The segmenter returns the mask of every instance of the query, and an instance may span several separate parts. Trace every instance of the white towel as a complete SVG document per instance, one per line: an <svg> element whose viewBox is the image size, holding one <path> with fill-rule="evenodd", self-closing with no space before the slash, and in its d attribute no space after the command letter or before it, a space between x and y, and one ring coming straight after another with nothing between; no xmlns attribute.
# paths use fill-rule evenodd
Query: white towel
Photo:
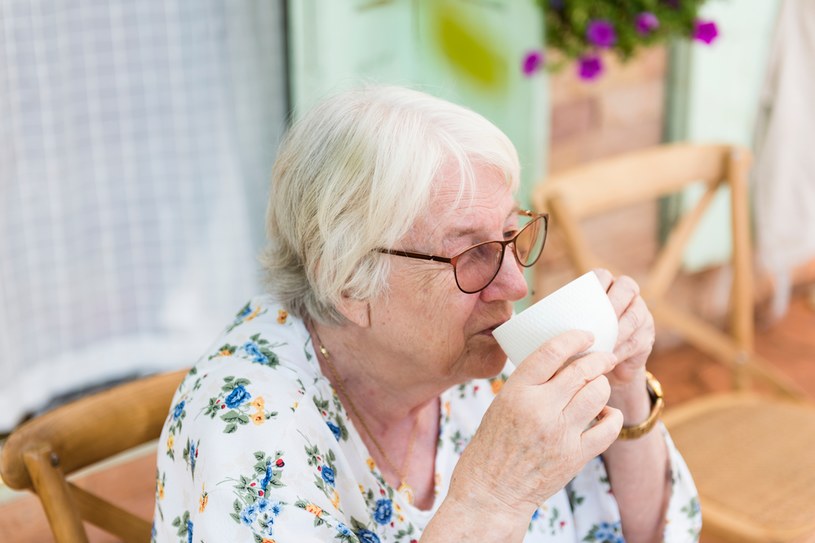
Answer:
<svg viewBox="0 0 815 543"><path fill-rule="evenodd" d="M756 138L756 165L753 172L757 251L758 260L775 276L777 286L773 308L777 317L786 310L789 299L791 270L815 257L815 134L815 0L785 0L781 6L770 57L768 71L762 95Z"/></svg>

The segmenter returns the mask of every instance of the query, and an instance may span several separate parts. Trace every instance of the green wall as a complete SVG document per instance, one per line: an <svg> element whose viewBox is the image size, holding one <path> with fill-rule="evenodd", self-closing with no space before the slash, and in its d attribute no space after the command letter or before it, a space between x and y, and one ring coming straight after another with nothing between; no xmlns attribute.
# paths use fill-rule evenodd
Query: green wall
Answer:
<svg viewBox="0 0 815 543"><path fill-rule="evenodd" d="M780 0L711 0L702 9L701 17L715 20L720 32L718 39L710 46L685 42L672 46L668 117L666 139L670 141L721 142L752 147L759 104L759 96L763 83L772 34ZM684 265L690 272L727 261L731 253L728 193L724 188L717 196L702 221L685 254ZM672 204L686 210L697 200L703 191L701 187L690 189Z"/></svg>
<svg viewBox="0 0 815 543"><path fill-rule="evenodd" d="M541 74L528 79L521 74L522 57L527 50L541 47L543 35L541 13L534 0L291 0L289 4L290 91L295 116L324 95L363 81L401 84L420 89L472 108L491 120L509 136L518 150L522 165L521 204L528 204L531 187L545 172L546 138L549 118L546 76Z"/></svg>

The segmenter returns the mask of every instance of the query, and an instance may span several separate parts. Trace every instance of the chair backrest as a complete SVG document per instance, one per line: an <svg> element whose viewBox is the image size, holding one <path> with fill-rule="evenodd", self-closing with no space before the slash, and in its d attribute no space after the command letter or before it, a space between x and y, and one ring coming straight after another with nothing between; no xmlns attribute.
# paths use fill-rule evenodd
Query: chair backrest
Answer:
<svg viewBox="0 0 815 543"><path fill-rule="evenodd" d="M669 144L657 146L584 165L550 177L537 186L533 194L533 203L538 211L548 211L563 237L567 254L579 274L600 266L614 270L593 253L580 227L580 220L627 206L673 194L693 184L703 183L706 190L696 205L676 222L641 287L643 296L657 321L679 333L690 343L733 369L737 387L742 389L749 374L760 376L783 392L795 396L799 395L797 388L757 357L753 350L754 329L753 318L753 283L747 174L751 163L751 153L745 148L726 145ZM720 186L728 186L730 190L733 283L731 293L731 327L727 333L669 302L665 297L682 264L683 251Z"/></svg>
<svg viewBox="0 0 815 543"><path fill-rule="evenodd" d="M136 380L80 399L30 420L12 432L2 449L0 456L0 471L4 480L11 488L33 490L40 499L57 542L87 541L87 535L82 524L83 519L129 542L148 542L151 534L151 522L138 517L67 481L66 476L75 471L158 438L169 411L171 399L187 370L183 370Z"/></svg>

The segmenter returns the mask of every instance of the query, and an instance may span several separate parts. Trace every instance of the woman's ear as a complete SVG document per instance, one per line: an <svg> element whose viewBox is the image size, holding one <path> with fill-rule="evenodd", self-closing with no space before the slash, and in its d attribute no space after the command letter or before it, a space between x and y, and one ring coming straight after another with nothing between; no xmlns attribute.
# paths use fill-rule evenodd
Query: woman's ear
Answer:
<svg viewBox="0 0 815 543"><path fill-rule="evenodd" d="M367 328L370 326L370 305L368 301L351 298L347 294L343 294L342 299L337 309L346 319L360 327Z"/></svg>

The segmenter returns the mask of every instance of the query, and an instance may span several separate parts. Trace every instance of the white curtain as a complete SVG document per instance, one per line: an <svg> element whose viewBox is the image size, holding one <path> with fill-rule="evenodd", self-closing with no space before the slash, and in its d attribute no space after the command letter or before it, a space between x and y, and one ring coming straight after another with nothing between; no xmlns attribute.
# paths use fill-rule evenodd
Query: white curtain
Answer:
<svg viewBox="0 0 815 543"><path fill-rule="evenodd" d="M791 272L794 268L815 258L815 150L815 74L813 62L815 58L815 0L785 0L781 6L768 66L767 78L762 95L756 142L757 148L754 178L757 254L761 263L773 274L776 283L774 312L778 317L785 311L789 300Z"/></svg>
<svg viewBox="0 0 815 543"><path fill-rule="evenodd" d="M103 382L139 374L191 365L248 297L260 289L256 255L263 243L263 218L269 172L285 120L285 60L282 1L163 0L101 1L0 0L0 431L10 429L25 414L41 409L53 398Z"/></svg>

